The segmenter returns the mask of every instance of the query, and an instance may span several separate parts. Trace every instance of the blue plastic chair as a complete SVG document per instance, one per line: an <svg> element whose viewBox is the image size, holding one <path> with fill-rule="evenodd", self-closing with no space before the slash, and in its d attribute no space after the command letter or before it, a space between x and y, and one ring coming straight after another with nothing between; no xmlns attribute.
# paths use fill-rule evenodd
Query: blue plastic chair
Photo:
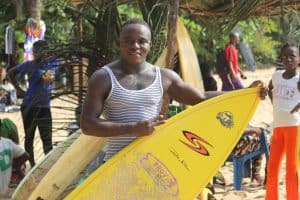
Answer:
<svg viewBox="0 0 300 200"><path fill-rule="evenodd" d="M241 190L242 182L243 177L251 177L251 159L259 155L264 154L265 154L266 158L266 161L268 161L269 157L269 148L267 142L266 132L263 130L261 135L260 136L260 141L261 145L260 149L257 150L248 154L238 157L233 156L234 176L234 190Z"/></svg>

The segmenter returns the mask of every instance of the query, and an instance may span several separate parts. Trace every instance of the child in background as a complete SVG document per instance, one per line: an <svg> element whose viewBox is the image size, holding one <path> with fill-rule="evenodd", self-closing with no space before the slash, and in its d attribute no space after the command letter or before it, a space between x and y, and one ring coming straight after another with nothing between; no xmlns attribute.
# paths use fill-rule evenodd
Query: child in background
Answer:
<svg viewBox="0 0 300 200"><path fill-rule="evenodd" d="M286 182L287 200L299 200L298 182L298 178L297 147L298 127L300 124L300 117L299 113L300 103L300 91L298 87L299 77L299 73L297 72L297 68L300 62L299 50L297 46L298 45L286 43L282 48L281 53L281 58L284 66L284 70L276 71L273 75L269 85L269 95L273 104L274 122L274 128L270 151L270 158L268 162L267 171L266 200L278 200L278 177L281 163L284 153L286 156Z"/></svg>
<svg viewBox="0 0 300 200"><path fill-rule="evenodd" d="M16 127L15 123L8 118L5 118L1 119L0 117L0 137L9 139L14 143L17 145L19 144L19 138L17 126ZM16 187L24 177L25 175L26 167L24 163L23 165L18 167L19 168L12 167L11 179L10 182L9 187Z"/></svg>
<svg viewBox="0 0 300 200"><path fill-rule="evenodd" d="M12 170L13 168L18 169L20 169L23 164L29 159L29 155L19 146L13 142L9 139L0 137L0 199L3 198L7 197L7 192L8 188L11 178Z"/></svg>

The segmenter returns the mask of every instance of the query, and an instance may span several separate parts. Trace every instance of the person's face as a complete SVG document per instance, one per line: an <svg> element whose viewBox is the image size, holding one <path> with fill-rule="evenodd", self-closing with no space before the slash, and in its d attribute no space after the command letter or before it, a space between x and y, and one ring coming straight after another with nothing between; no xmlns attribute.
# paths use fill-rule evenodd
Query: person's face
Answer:
<svg viewBox="0 0 300 200"><path fill-rule="evenodd" d="M239 42L239 36L233 36L232 38L233 44L237 45Z"/></svg>
<svg viewBox="0 0 300 200"><path fill-rule="evenodd" d="M35 58L35 60L43 60L46 56L46 47L44 47L44 48L37 45L33 47L33 54Z"/></svg>
<svg viewBox="0 0 300 200"><path fill-rule="evenodd" d="M139 24L131 24L124 27L120 35L120 55L122 59L131 64L137 64L145 62L147 56L149 52L151 43L151 34L150 30L146 26Z"/></svg>
<svg viewBox="0 0 300 200"><path fill-rule="evenodd" d="M289 71L295 71L298 66L300 62L300 57L298 48L293 46L288 47L284 48L281 57L282 61L286 70Z"/></svg>

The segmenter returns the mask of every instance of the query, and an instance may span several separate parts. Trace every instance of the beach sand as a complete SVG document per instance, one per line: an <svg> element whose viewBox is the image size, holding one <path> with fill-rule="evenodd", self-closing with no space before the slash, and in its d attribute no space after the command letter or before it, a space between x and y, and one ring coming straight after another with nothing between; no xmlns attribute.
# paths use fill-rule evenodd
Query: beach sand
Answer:
<svg viewBox="0 0 300 200"><path fill-rule="evenodd" d="M255 187L251 186L249 178L244 178L243 182L243 186L242 190L237 192L233 190L233 168L232 163L228 162L221 169L221 171L225 177L227 185L221 188L216 188L216 198L221 200L237 200L241 199L245 200L260 199L264 199L265 193L264 187ZM68 136L67 131L57 131L55 130L67 127L68 123L71 122L74 117L74 111L62 110L57 108L53 108L52 111L54 131L53 134L53 142L55 143L63 140ZM272 123L272 106L269 99L261 102L252 120L251 121L251 125L265 127ZM248 79L243 81L245 87L255 80L261 80L267 84L271 78L271 74L274 72L274 68L269 68L267 69L260 69L253 72L246 72ZM20 112L16 112L14 113L0 113L1 118L8 117L14 121L17 125L19 132L21 143L23 145L24 138L24 134L21 116ZM34 146L35 144L35 152L36 160L43 157L43 154L38 132L36 135ZM280 179L280 199L285 199L285 189L284 172L285 168L282 164ZM57 99L52 101L52 106L59 106L69 108L74 108L76 105ZM221 85L220 80L217 76L215 76L218 83L218 89ZM261 172L264 173L264 166ZM10 190L11 193L14 190Z"/></svg>

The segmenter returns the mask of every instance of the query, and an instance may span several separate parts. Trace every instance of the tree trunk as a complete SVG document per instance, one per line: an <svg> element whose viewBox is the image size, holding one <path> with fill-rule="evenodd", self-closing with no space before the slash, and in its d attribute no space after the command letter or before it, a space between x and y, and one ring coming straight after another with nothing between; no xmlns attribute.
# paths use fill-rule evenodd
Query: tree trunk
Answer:
<svg viewBox="0 0 300 200"><path fill-rule="evenodd" d="M15 7L16 13L16 20L19 21L23 18L23 6L24 8L23 4L23 0L14 0L12 1Z"/></svg>
<svg viewBox="0 0 300 200"><path fill-rule="evenodd" d="M285 43L288 41L288 24L286 22L286 18L284 8L285 1L284 0L280 0L281 18L280 16L280 25L283 32L282 38L282 42Z"/></svg>
<svg viewBox="0 0 300 200"><path fill-rule="evenodd" d="M168 27L167 46L166 65L167 68L173 69L174 67L174 58L177 51L176 35L176 31L179 5L179 0L172 0L170 3L170 12L168 18ZM162 106L161 110L161 114L166 118L169 110L169 106L170 100L169 95L165 94L164 93Z"/></svg>
<svg viewBox="0 0 300 200"><path fill-rule="evenodd" d="M167 46L166 65L169 68L174 68L174 57L177 51L176 52L177 47L176 38L176 31L178 14L179 4L179 0L172 0L170 3L170 10L168 22L168 27Z"/></svg>
<svg viewBox="0 0 300 200"><path fill-rule="evenodd" d="M24 2L25 14L27 18L32 18L36 20L40 20L41 18L41 8L42 4L41 0L24 0Z"/></svg>

